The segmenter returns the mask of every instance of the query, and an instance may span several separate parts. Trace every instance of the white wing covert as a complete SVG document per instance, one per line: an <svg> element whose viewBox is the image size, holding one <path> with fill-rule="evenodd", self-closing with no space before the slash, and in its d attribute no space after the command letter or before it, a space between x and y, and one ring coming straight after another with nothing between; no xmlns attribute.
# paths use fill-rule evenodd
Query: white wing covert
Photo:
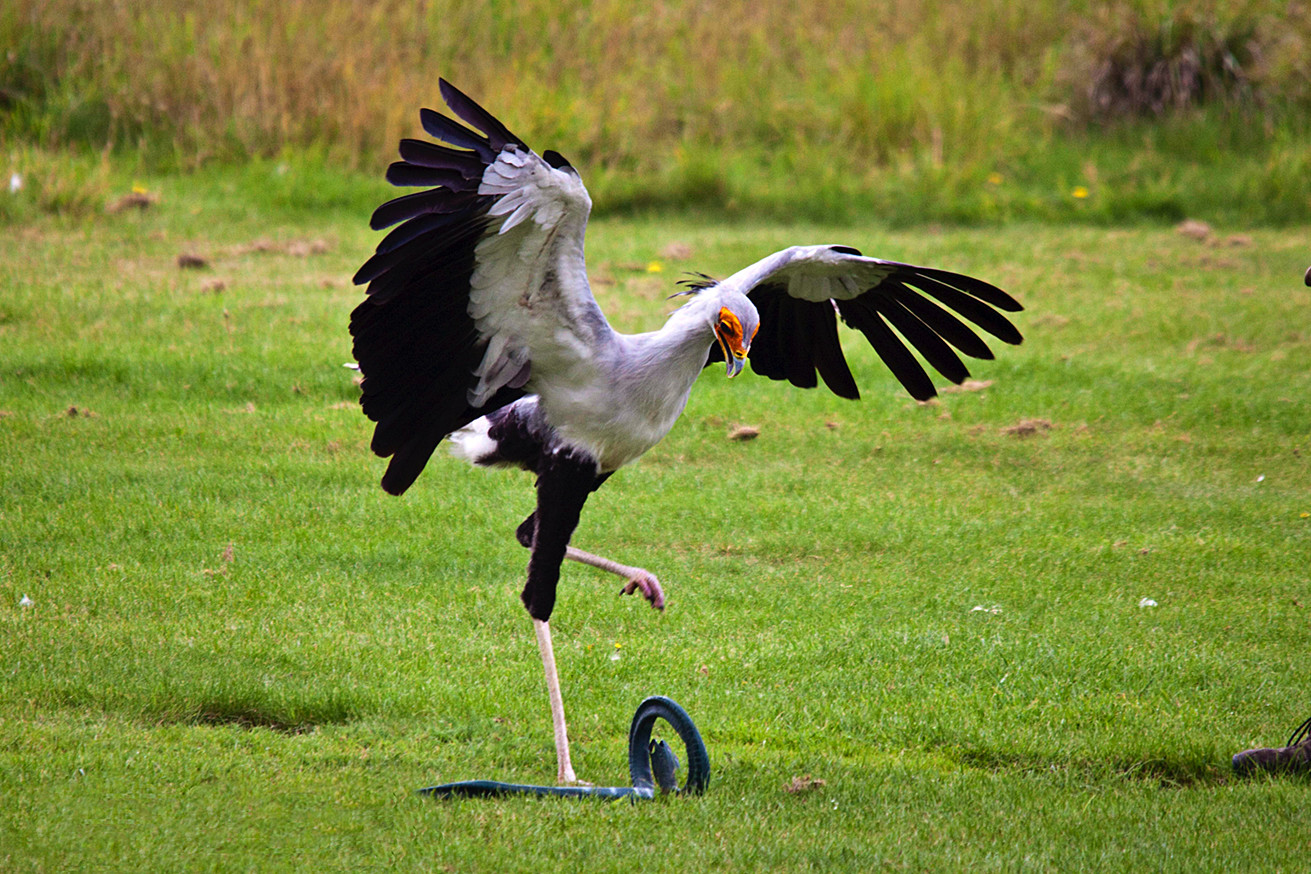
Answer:
<svg viewBox="0 0 1311 874"><path fill-rule="evenodd" d="M375 230L395 226L355 276L356 284L368 284L367 297L350 316L355 356L361 365L363 411L377 423L371 447L378 455L392 457L382 485L398 495L412 484L443 436L525 395L539 381L594 358L612 333L590 292L583 260L583 238L592 202L576 172L559 154L549 151L539 156L469 97L443 80L439 87L448 106L464 124L426 108L419 113L424 130L444 144L406 138L400 145L401 160L388 167L387 178L395 185L427 188L382 204L370 220Z"/></svg>
<svg viewBox="0 0 1311 874"><path fill-rule="evenodd" d="M577 364L594 360L612 333L589 289L583 253L583 239L592 202L576 171L560 158L557 166L529 151L508 146L486 170L478 194L497 198L487 213L495 221L476 249L475 269L470 280L469 311L488 346L475 373L479 381L469 390L469 404L478 407L505 385L522 384L533 374L539 383Z"/></svg>

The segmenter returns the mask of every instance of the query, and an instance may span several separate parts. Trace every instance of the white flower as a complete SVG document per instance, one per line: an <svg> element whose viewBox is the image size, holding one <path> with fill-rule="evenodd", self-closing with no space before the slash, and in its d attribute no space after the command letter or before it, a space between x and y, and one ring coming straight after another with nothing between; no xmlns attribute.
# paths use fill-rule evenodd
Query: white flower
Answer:
<svg viewBox="0 0 1311 874"><path fill-rule="evenodd" d="M1158 606L1158 602L1146 596L1139 601L1138 606L1141 608L1150 608Z"/></svg>

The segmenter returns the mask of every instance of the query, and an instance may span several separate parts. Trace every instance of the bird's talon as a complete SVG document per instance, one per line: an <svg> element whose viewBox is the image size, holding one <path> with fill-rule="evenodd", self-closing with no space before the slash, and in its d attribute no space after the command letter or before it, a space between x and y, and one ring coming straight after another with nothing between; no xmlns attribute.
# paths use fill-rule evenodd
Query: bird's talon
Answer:
<svg viewBox="0 0 1311 874"><path fill-rule="evenodd" d="M624 595L630 595L640 590L644 598L650 602L653 608L663 611L665 604L664 594L657 579L649 573L644 572L631 578L620 592Z"/></svg>

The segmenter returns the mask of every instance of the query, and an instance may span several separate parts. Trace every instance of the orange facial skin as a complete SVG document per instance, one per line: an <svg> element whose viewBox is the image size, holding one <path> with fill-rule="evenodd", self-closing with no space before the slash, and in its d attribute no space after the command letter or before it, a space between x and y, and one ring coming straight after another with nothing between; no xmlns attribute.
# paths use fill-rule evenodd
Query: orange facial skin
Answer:
<svg viewBox="0 0 1311 874"><path fill-rule="evenodd" d="M739 318L729 308L721 308L717 322L714 330L727 364L727 374L730 378L741 371L752 338L745 338Z"/></svg>

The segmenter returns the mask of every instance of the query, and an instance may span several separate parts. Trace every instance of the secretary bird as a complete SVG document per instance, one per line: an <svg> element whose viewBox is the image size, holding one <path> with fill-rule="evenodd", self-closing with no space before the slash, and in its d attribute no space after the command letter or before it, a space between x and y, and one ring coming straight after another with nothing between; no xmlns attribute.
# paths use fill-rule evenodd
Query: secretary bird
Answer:
<svg viewBox="0 0 1311 874"><path fill-rule="evenodd" d="M569 544L585 502L614 472L654 447L675 424L702 369L722 360L731 378L749 361L756 374L814 388L818 377L837 395L854 400L860 395L839 343L838 318L862 333L908 393L923 401L937 392L906 344L954 384L970 375L957 353L988 360L993 354L966 321L1008 344L1019 344L1022 336L1000 312L1022 309L1012 297L987 282L955 273L868 257L845 245L794 246L770 255L719 282L705 277L684 282L687 299L657 331L628 335L613 330L591 293L584 260L584 234L592 202L576 170L555 150L539 155L472 99L443 80L440 93L458 121L428 109L420 110L421 126L439 143L405 138L386 178L395 185L426 189L382 204L371 217L375 231L396 225L353 279L369 288L349 321L362 380L362 410L376 425L371 445L377 456L390 457L381 486L396 496L410 488L443 438L450 437L453 452L478 466L521 467L536 474L536 510L516 529L517 540L531 552L521 598L534 624L548 687L560 783L575 782L549 624L564 558L616 573L627 581L623 593L641 592L654 608L664 609L664 593L655 575L578 550Z"/></svg>

